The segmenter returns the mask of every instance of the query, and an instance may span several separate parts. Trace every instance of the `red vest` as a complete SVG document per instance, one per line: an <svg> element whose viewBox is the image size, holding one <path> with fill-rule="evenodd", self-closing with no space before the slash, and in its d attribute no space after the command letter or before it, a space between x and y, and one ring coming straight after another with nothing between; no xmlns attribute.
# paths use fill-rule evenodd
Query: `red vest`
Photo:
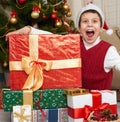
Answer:
<svg viewBox="0 0 120 122"><path fill-rule="evenodd" d="M110 89L111 87L112 78L113 74L113 70L109 70L111 71L107 73L104 71L104 61L106 53L108 49L108 48L112 45L104 41L102 41L98 44L95 46L87 50L86 50L82 40L81 41L81 50L82 66L82 84L83 88L85 88L91 90L91 89L100 90Z"/></svg>

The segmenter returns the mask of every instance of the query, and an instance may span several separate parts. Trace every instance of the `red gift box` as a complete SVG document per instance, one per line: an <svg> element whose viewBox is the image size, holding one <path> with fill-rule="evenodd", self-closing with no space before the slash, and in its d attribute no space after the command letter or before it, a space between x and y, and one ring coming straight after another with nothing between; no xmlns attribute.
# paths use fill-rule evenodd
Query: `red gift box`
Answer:
<svg viewBox="0 0 120 122"><path fill-rule="evenodd" d="M11 88L12 90L31 89L36 90L40 88L46 89L57 88L81 87L81 66L80 45L80 39L79 34L75 34L63 35L51 34L47 35L43 34L45 35L11 35L9 38L9 56L10 76L10 82Z"/></svg>
<svg viewBox="0 0 120 122"><path fill-rule="evenodd" d="M2 88L0 90L0 109L3 109L3 101L2 103L3 99L3 95Z"/></svg>

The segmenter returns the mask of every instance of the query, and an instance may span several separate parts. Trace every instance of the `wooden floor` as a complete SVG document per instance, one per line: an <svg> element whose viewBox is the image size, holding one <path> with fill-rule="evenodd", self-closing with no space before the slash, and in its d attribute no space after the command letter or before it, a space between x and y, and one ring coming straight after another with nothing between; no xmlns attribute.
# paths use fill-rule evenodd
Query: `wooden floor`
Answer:
<svg viewBox="0 0 120 122"><path fill-rule="evenodd" d="M5 112L2 110L0 110L0 122L11 122L10 119L10 113L9 112ZM120 116L120 101L118 104L118 112Z"/></svg>

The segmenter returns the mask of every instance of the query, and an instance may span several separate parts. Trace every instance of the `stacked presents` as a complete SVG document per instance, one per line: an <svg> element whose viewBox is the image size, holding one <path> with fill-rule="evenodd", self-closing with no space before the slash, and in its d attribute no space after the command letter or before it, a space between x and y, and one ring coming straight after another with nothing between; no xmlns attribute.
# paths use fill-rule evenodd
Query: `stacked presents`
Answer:
<svg viewBox="0 0 120 122"><path fill-rule="evenodd" d="M63 89L66 88L77 87L81 86L81 63L80 52L79 35L54 35L48 34L50 35L13 35L9 37L9 56L10 76L10 80L11 90L3 90L3 97L4 111L12 111L12 116L13 122L18 122L21 120L28 122L27 119L30 122L41 122L42 120L52 122L67 122L67 98L65 94Z"/></svg>
<svg viewBox="0 0 120 122"><path fill-rule="evenodd" d="M3 90L3 108L5 112L11 111L12 122L82 122L91 118L90 116L93 110L100 108L109 108L115 116L117 113L116 91L89 91L85 89L81 89L82 86L81 81L81 65L80 42L80 38L78 34L59 35L53 34L47 35L13 35L9 37L9 55L10 77L10 89ZM85 112L90 108L89 117Z"/></svg>

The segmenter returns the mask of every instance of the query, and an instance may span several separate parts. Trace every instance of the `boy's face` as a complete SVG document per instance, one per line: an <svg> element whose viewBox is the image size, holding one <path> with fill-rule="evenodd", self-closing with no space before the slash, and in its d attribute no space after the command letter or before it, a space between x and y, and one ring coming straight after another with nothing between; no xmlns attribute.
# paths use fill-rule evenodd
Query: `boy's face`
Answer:
<svg viewBox="0 0 120 122"><path fill-rule="evenodd" d="M97 13L87 12L85 14L84 12L81 16L81 20L79 24L80 24L79 29L80 33L82 37L86 42L90 44L95 42L97 38L102 30L100 19L99 15Z"/></svg>

